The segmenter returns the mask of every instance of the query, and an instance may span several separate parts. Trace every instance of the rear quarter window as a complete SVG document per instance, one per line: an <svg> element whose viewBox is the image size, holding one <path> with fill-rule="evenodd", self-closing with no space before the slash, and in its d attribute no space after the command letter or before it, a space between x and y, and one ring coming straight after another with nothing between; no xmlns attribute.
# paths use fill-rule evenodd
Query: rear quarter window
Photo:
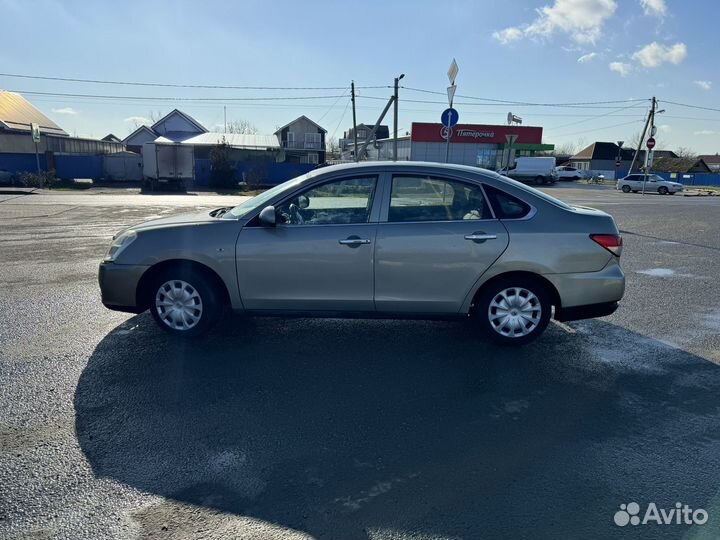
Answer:
<svg viewBox="0 0 720 540"><path fill-rule="evenodd" d="M529 215L531 208L529 204L503 191L488 185L484 185L484 189L497 218L500 219L521 219Z"/></svg>

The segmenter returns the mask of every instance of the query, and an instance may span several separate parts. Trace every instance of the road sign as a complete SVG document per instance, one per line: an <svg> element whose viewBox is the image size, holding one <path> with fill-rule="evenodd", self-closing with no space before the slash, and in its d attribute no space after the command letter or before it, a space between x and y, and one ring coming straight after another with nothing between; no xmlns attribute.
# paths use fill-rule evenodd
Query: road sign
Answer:
<svg viewBox="0 0 720 540"><path fill-rule="evenodd" d="M41 141L39 124L35 123L31 123L31 134L33 142L38 143Z"/></svg>
<svg viewBox="0 0 720 540"><path fill-rule="evenodd" d="M459 68L457 64L455 59L453 58L452 62L448 70L447 75L449 80L451 84L454 84L454 82L459 71Z"/></svg>
<svg viewBox="0 0 720 540"><path fill-rule="evenodd" d="M441 123L446 127L453 127L457 124L459 119L459 115L458 111L453 108L445 109L441 115Z"/></svg>
<svg viewBox="0 0 720 540"><path fill-rule="evenodd" d="M656 143L655 139L651 137L647 140L646 144L649 149L653 149L654 148Z"/></svg>
<svg viewBox="0 0 720 540"><path fill-rule="evenodd" d="M447 88L448 104L451 108L453 106L452 105L456 89L456 87L454 84L448 87Z"/></svg>
<svg viewBox="0 0 720 540"><path fill-rule="evenodd" d="M511 146L515 143L518 137L518 135L514 134L509 134L511 135L506 135L505 137L508 145Z"/></svg>
<svg viewBox="0 0 720 540"><path fill-rule="evenodd" d="M621 160L617 159L619 160L616 160L615 164L616 168L620 168L621 164Z"/></svg>
<svg viewBox="0 0 720 540"><path fill-rule="evenodd" d="M443 126L441 129L441 137L444 139L449 140L450 137L451 139L452 133L452 128L447 127Z"/></svg>

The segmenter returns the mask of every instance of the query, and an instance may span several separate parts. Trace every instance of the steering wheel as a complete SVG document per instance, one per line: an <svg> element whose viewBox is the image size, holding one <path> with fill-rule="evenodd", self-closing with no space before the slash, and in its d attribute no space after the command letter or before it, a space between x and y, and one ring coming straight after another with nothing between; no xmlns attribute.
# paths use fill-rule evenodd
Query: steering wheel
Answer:
<svg viewBox="0 0 720 540"><path fill-rule="evenodd" d="M289 205L289 210L292 217L292 221L297 224L304 224L305 221L299 210L298 206L294 203Z"/></svg>

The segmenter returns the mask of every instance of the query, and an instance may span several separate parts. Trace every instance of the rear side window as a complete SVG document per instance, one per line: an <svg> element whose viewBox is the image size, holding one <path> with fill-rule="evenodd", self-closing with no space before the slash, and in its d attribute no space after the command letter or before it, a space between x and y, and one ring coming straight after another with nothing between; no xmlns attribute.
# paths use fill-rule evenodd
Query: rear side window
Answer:
<svg viewBox="0 0 720 540"><path fill-rule="evenodd" d="M530 213L531 209L530 205L519 199L507 193L486 184L484 188L495 214L498 219L520 219L525 217Z"/></svg>
<svg viewBox="0 0 720 540"><path fill-rule="evenodd" d="M449 221L492 219L491 214L479 185L441 178L420 176L394 176L392 182L391 200L388 217L388 222Z"/></svg>

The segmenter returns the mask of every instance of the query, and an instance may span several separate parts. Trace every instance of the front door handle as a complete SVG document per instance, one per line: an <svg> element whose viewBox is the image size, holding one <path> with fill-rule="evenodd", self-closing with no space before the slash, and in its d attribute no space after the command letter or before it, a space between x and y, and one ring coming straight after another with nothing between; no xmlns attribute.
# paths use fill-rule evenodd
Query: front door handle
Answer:
<svg viewBox="0 0 720 540"><path fill-rule="evenodd" d="M371 243L369 239L363 239L357 236L351 236L346 239L339 240L339 244L344 245L351 247L359 247L360 245L369 244Z"/></svg>
<svg viewBox="0 0 720 540"><path fill-rule="evenodd" d="M497 235L493 234L488 234L481 232L476 232L476 233L465 235L464 238L471 241L480 243L489 240L497 239Z"/></svg>

